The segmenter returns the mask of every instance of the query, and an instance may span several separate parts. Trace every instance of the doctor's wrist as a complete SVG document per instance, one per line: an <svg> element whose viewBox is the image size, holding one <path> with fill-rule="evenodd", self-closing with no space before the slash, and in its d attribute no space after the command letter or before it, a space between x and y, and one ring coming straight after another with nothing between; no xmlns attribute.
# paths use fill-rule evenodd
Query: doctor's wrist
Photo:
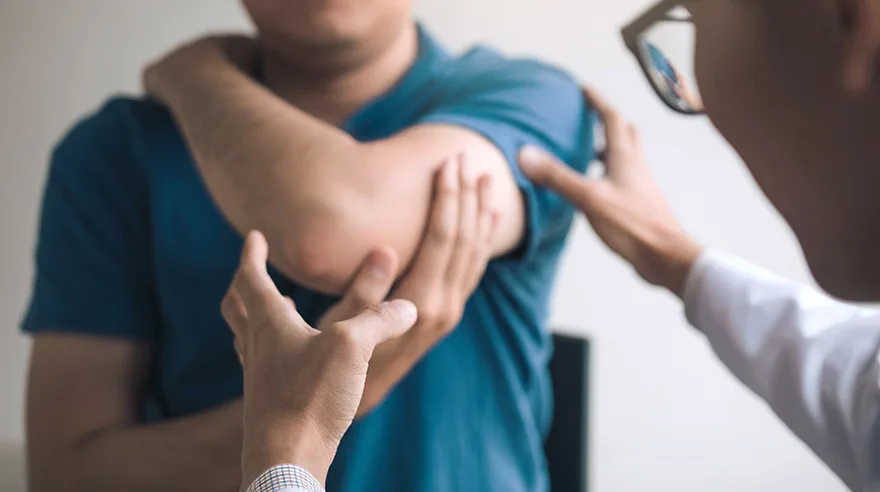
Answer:
<svg viewBox="0 0 880 492"><path fill-rule="evenodd" d="M324 484L330 466L334 457L338 443L329 443L315 425L302 425L285 421L255 429L246 430L242 455L242 466L243 486L245 487L265 471L274 466L284 464L295 465L307 471L320 483Z"/></svg>
<svg viewBox="0 0 880 492"><path fill-rule="evenodd" d="M649 282L667 289L679 297L683 295L689 274L693 266L704 250L703 246L685 233L681 232L655 238L649 244L645 244L643 250L643 264L641 268L636 267L640 274Z"/></svg>

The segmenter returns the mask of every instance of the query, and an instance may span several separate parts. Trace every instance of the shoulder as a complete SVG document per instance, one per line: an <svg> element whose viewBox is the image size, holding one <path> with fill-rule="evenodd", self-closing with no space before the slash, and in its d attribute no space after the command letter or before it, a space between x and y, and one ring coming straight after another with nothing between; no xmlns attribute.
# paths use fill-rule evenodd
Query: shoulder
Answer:
<svg viewBox="0 0 880 492"><path fill-rule="evenodd" d="M443 64L440 76L447 92L453 92L463 95L481 95L498 99L517 96L519 104L526 104L535 100L566 103L572 107L582 107L581 94L575 78L562 69L535 59L508 57L489 47L481 46L472 49L461 56L449 59Z"/></svg>
<svg viewBox="0 0 880 492"><path fill-rule="evenodd" d="M575 78L562 69L533 59L508 57L491 48L477 47L458 57L449 57L441 66L436 77L436 91L430 112L441 115L433 119L441 119L451 114L458 119L480 118L482 134L490 131L517 136L516 148L525 143L540 145L568 162L577 161L584 150L584 143L589 144L592 126L591 114L585 105L581 90Z"/></svg>
<svg viewBox="0 0 880 492"><path fill-rule="evenodd" d="M139 161L138 155L143 142L143 136L166 127L173 128L173 123L167 111L160 105L147 99L122 96L116 96L108 99L97 109L78 119L53 148L50 170L52 174L83 174L83 178L95 173L113 172L120 169L132 169L138 167Z"/></svg>
<svg viewBox="0 0 880 492"><path fill-rule="evenodd" d="M144 124L158 124L169 118L168 112L159 104L149 99L124 96L114 96L109 98L95 110L78 119L62 140L59 146L80 140L98 140L124 136Z"/></svg>
<svg viewBox="0 0 880 492"><path fill-rule="evenodd" d="M124 204L141 203L146 199L149 181L145 162L143 158L145 145L144 135L170 124L170 118L161 106L148 100L126 97L112 97L95 110L77 120L52 149L46 188L46 200L59 200L71 204L75 203L82 208L120 207Z"/></svg>

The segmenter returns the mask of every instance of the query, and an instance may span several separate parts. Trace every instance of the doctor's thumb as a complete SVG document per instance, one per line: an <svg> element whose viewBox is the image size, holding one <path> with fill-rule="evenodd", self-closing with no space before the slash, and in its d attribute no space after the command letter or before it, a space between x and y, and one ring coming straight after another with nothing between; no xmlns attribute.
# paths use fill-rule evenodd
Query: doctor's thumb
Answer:
<svg viewBox="0 0 880 492"><path fill-rule="evenodd" d="M522 148L519 154L519 162L521 170L529 179L537 185L553 190L580 208L586 207L599 187L601 180L595 180L587 178L549 153L539 148L531 146L527 146Z"/></svg>

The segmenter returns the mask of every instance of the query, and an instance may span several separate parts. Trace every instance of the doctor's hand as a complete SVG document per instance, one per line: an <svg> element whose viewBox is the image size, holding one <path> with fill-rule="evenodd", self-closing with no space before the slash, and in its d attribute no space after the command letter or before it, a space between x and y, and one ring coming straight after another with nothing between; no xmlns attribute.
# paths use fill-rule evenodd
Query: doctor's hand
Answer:
<svg viewBox="0 0 880 492"><path fill-rule="evenodd" d="M682 295L689 271L702 249L684 230L670 209L645 162L637 130L616 110L597 94L587 89L585 95L587 101L599 114L605 126L607 147L604 158L607 173L600 179L588 179L539 149L528 147L523 149L520 155L520 165L525 174L537 184L553 189L571 202L584 213L600 238L608 247L632 265L640 276L650 283L664 287L678 295Z"/></svg>
<svg viewBox="0 0 880 492"><path fill-rule="evenodd" d="M417 317L416 307L410 302L402 300L380 303L331 324L320 331L311 328L298 314L292 301L279 293L266 269L268 246L262 234L253 232L247 237L239 268L221 307L223 316L234 332L236 350L243 366L244 380L242 474L245 486L267 469L277 464L294 464L304 468L323 483L341 438L351 424L362 398L369 365L375 347L382 342L398 337L413 325Z"/></svg>
<svg viewBox="0 0 880 492"><path fill-rule="evenodd" d="M491 256L494 234L499 219L492 206L492 183L488 176L478 177L465 158L460 156L446 162L438 172L435 181L434 198L424 238L408 271L390 294L390 298L411 300L418 309L418 320L410 331L377 347L370 364L366 387L358 415L362 415L373 409L428 351L450 333L460 322L466 303L479 284ZM391 248L379 248L365 260L340 302L329 310L319 324L320 329L381 302L388 296L398 270L396 256Z"/></svg>

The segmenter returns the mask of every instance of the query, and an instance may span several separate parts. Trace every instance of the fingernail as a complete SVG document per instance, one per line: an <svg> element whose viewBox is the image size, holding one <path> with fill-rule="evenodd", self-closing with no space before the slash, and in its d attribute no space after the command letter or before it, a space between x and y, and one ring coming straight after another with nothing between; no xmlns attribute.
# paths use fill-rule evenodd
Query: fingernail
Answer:
<svg viewBox="0 0 880 492"><path fill-rule="evenodd" d="M384 278L386 275L386 271L382 264L373 262L367 266L367 273L370 277L375 278Z"/></svg>
<svg viewBox="0 0 880 492"><path fill-rule="evenodd" d="M397 312L398 312L402 320L410 324L415 323L418 316L418 312L416 306L410 301L403 299L396 299L389 302L389 306Z"/></svg>
<svg viewBox="0 0 880 492"><path fill-rule="evenodd" d="M523 169L532 170L536 169L544 164L547 154L544 150L534 146L529 145L522 148L519 153L519 160L520 164Z"/></svg>

